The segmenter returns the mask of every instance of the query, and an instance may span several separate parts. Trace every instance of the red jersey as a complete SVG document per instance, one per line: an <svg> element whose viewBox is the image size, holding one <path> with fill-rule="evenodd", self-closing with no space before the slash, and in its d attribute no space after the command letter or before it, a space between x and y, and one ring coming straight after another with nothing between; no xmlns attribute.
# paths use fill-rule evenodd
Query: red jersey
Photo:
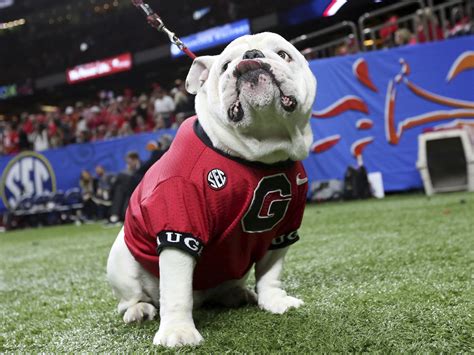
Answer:
<svg viewBox="0 0 474 355"><path fill-rule="evenodd" d="M3 137L3 142L4 150L6 154L14 154L19 152L20 151L19 144L19 135L17 131L13 130L10 131L10 132Z"/></svg>
<svg viewBox="0 0 474 355"><path fill-rule="evenodd" d="M247 161L230 156L214 148L196 118L190 118L182 124L173 143L167 153L149 169L131 197L125 219L125 241L131 253L142 266L154 275L159 276L159 254L163 248L170 247L178 248L194 255L197 259L192 288L198 290L212 288L227 280L240 279L247 273L254 263L260 260L268 250L287 246L299 240L297 232L302 220L306 200L307 178L302 163L289 161L271 165Z"/></svg>

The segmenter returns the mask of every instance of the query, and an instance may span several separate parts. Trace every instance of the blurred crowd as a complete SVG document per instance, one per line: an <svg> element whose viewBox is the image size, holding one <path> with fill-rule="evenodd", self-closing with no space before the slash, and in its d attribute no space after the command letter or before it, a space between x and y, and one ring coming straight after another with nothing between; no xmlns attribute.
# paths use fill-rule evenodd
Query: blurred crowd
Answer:
<svg viewBox="0 0 474 355"><path fill-rule="evenodd" d="M173 137L167 134L162 134L157 141L148 142L147 149L150 153L149 159L142 162L137 152L133 151L128 152L125 157L126 167L124 170L118 173L112 172L107 172L103 166L99 165L96 167L94 173L84 170L81 174L79 182L82 198L82 220L85 221L107 220L107 224L113 225L121 223L124 219L130 196L149 168L164 155L171 145Z"/></svg>
<svg viewBox="0 0 474 355"><path fill-rule="evenodd" d="M152 85L151 93L136 95L129 89L118 95L111 91L101 91L96 99L87 103L78 101L73 105L59 108L48 108L48 112L30 113L25 112L21 114L8 117L0 121L0 155L16 154L24 150L44 151L48 149L61 147L73 143L83 143L118 137L126 136L137 133L156 131L167 128L177 128L188 117L194 115L194 96L187 93L183 80L176 80L171 90L166 90L157 84Z"/></svg>
<svg viewBox="0 0 474 355"><path fill-rule="evenodd" d="M463 11L458 7L454 7L448 11L445 15L444 21L440 20L440 12L434 13L431 8L426 7L409 16L390 15L382 19L379 29L373 32L373 38L366 37L362 44L369 49L383 49L447 39L467 35L474 33L474 27L471 18ZM353 54L359 52L359 46L354 35L349 35L336 45L321 49L317 47L303 49L302 52L307 59L315 59L334 56L341 56Z"/></svg>
<svg viewBox="0 0 474 355"><path fill-rule="evenodd" d="M399 16L390 16L387 20L384 27L380 31L380 37L386 47L409 45L419 43L424 43L430 40L440 40L465 35L472 33L473 28L470 19L461 12L459 8L452 8L450 19L452 24L445 28L442 27L440 21L436 15L432 12L430 8L426 8L418 12L415 22L410 29L408 26L401 26L397 24Z"/></svg>

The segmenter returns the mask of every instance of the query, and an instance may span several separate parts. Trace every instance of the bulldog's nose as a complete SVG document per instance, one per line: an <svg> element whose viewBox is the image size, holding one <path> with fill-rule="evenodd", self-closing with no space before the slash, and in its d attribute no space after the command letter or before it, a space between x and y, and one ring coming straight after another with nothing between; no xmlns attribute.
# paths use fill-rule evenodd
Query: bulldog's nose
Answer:
<svg viewBox="0 0 474 355"><path fill-rule="evenodd" d="M243 59L250 59L263 58L265 57L263 53L259 50L255 49L252 49L245 52L243 56Z"/></svg>

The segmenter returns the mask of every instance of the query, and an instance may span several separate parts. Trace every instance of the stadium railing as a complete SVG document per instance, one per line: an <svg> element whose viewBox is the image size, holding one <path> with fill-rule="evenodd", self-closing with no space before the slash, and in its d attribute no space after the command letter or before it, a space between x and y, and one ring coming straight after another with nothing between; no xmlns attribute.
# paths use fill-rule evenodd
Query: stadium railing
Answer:
<svg viewBox="0 0 474 355"><path fill-rule="evenodd" d="M457 11L461 17L466 17L472 20L472 6L474 6L474 2L470 1L462 0L452 0L445 3L440 4L432 7L432 13L436 18L441 20L440 24L445 35L445 37L448 33L449 29L455 26L457 21L456 16ZM434 32L433 30L430 32Z"/></svg>
<svg viewBox="0 0 474 355"><path fill-rule="evenodd" d="M397 46L394 40L394 32L399 29L407 29L415 42L439 40L451 36L451 30L459 23L460 19L467 19L472 33L472 17L474 1L466 0L452 0L433 6L427 6L423 0L406 0L363 14L358 20L357 27L352 21L346 21L324 29L299 36L289 41L296 46L307 59L325 58L344 53L337 53L338 47L345 45L348 53L352 53L360 51L367 51ZM382 35L385 29L387 33L384 39Z"/></svg>
<svg viewBox="0 0 474 355"><path fill-rule="evenodd" d="M290 42L296 47L300 47L301 49L303 43L308 43L309 47L302 49L301 52L307 59L322 58L334 56L336 49L340 46L346 46L350 47L351 52L357 52L360 50L359 45L359 40L357 32L357 28L353 22L349 21L344 21L340 23L321 30L302 35L291 40ZM328 40L321 45L320 42L321 38ZM315 46L311 46L317 39L319 44Z"/></svg>

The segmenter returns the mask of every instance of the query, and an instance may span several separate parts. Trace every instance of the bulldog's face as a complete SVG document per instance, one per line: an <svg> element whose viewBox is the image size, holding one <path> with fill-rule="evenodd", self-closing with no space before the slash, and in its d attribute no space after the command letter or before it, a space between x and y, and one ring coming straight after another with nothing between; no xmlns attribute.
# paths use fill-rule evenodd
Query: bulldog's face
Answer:
<svg viewBox="0 0 474 355"><path fill-rule="evenodd" d="M279 35L272 33L262 33L255 35L241 37L229 44L220 56L197 57L188 75L186 85L189 92L197 93L196 108L199 120L214 144L232 154L237 155L249 160L255 160L269 163L288 159L301 160L307 155L313 137L308 123L315 95L316 81L303 56L288 42Z"/></svg>

